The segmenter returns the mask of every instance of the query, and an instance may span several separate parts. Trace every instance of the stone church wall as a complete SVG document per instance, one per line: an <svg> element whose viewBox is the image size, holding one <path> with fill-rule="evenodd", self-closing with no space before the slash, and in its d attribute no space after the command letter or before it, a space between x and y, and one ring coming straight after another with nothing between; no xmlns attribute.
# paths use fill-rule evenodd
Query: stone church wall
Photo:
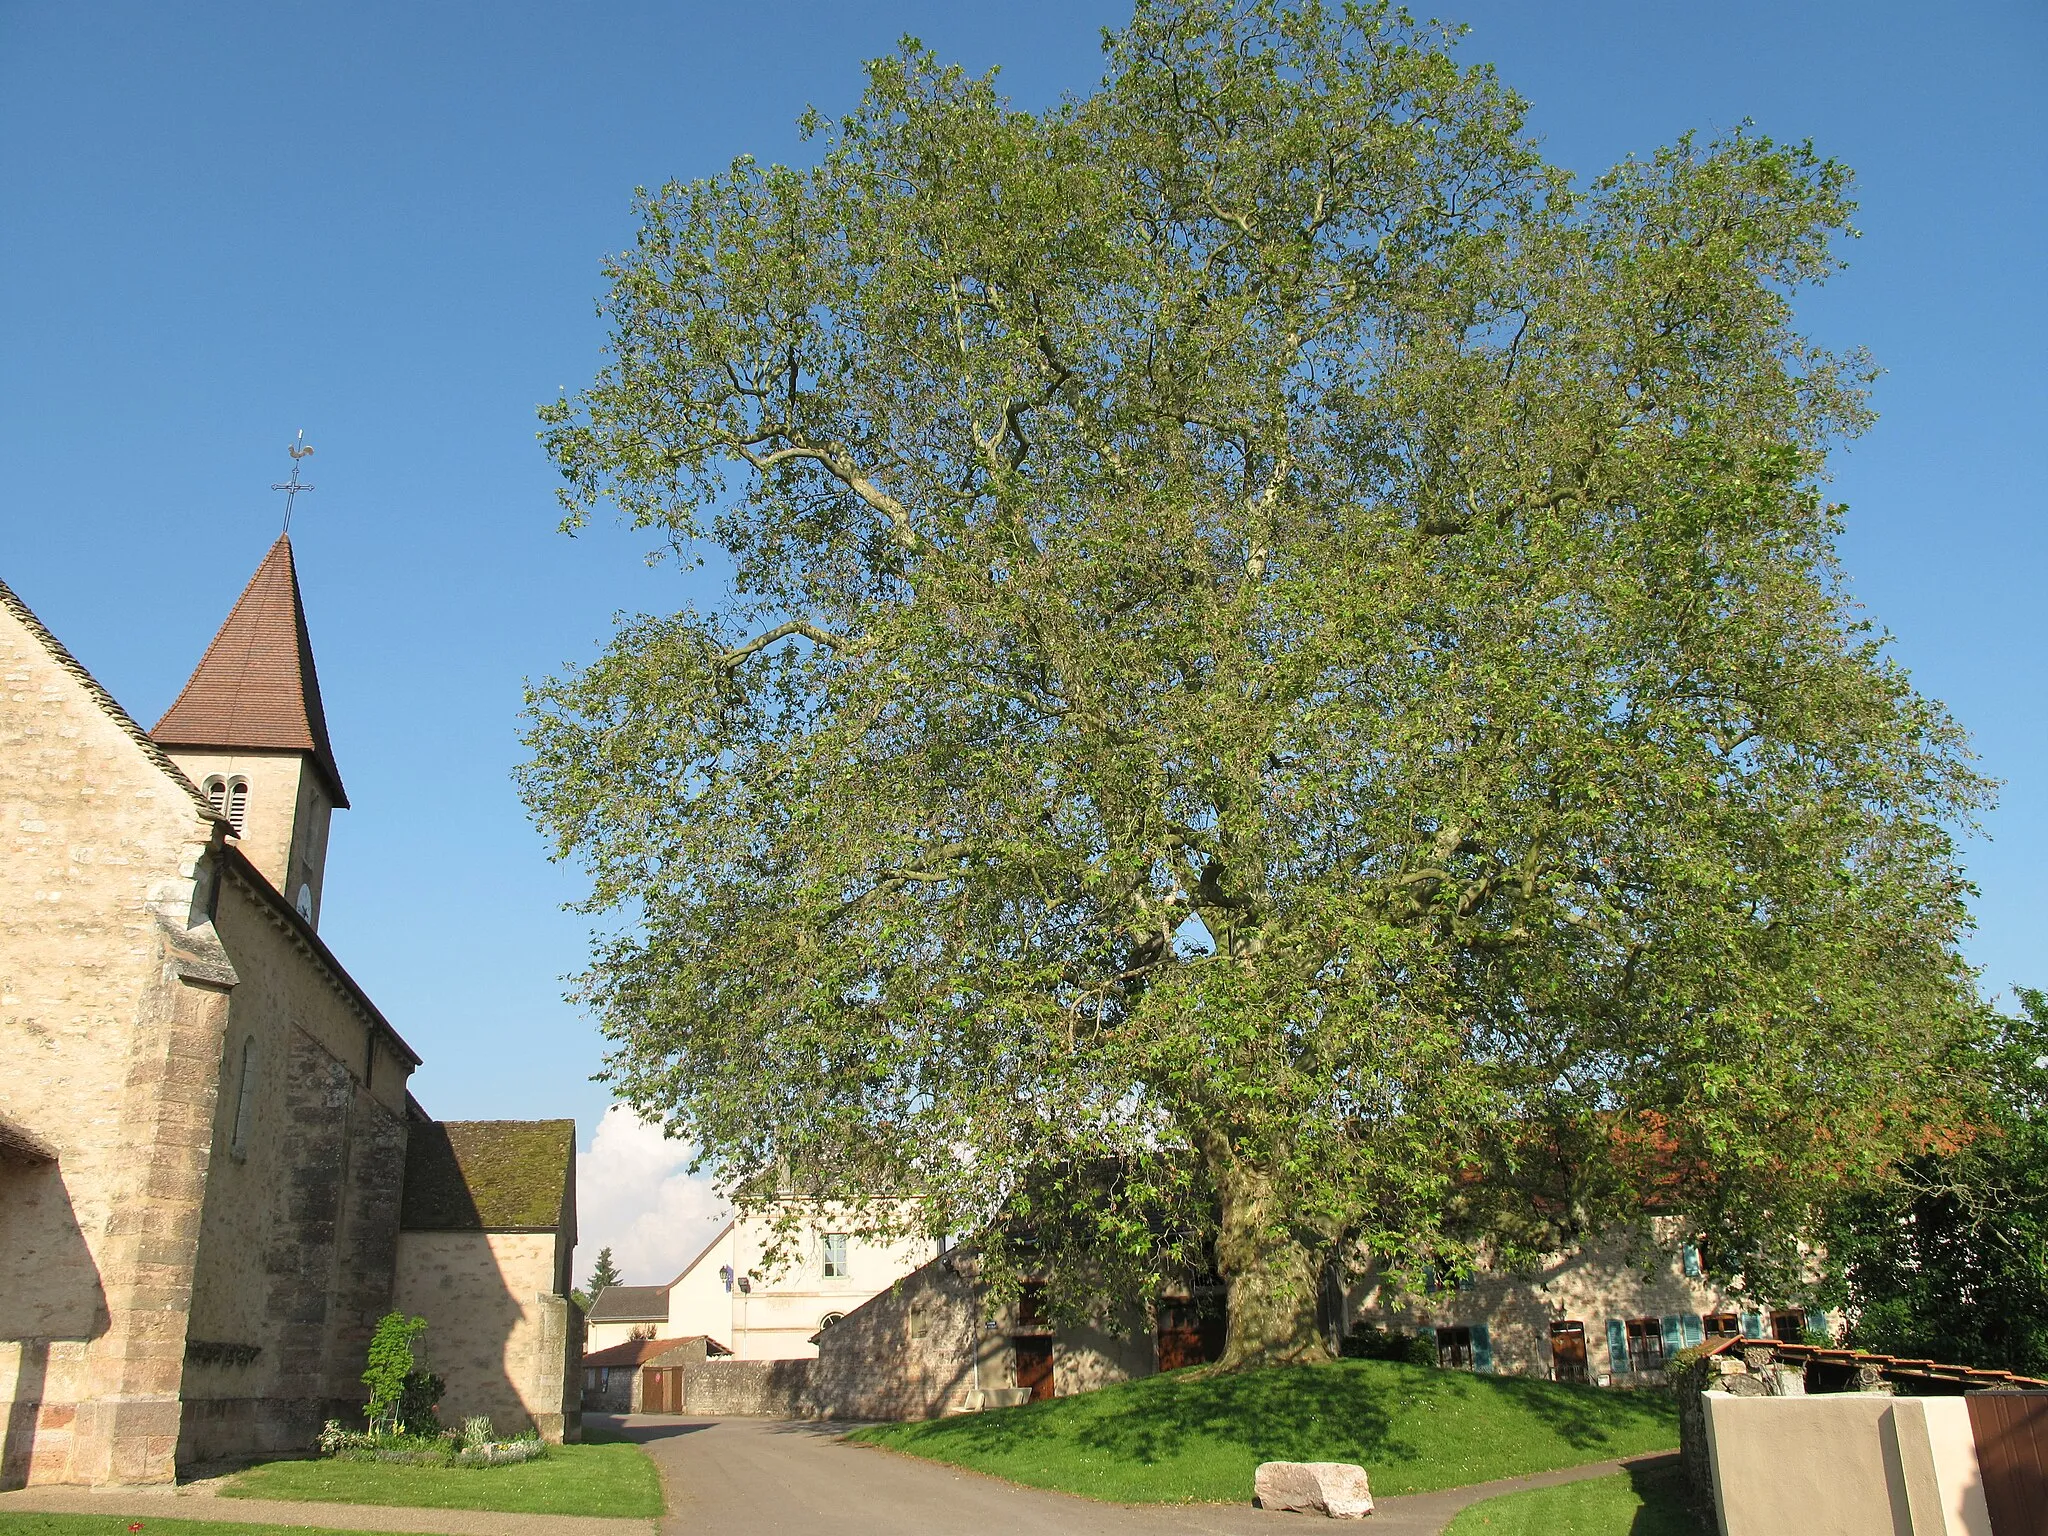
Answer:
<svg viewBox="0 0 2048 1536"><path fill-rule="evenodd" d="M239 975L216 1068L222 1086L211 1128L214 1171L208 1185L183 1390L187 1406L179 1459L187 1463L237 1453L305 1447L327 1417L357 1419L365 1394L359 1379L370 1333L390 1304L405 1146L404 1064L309 958L302 939L268 894L233 878L224 886L216 921ZM249 1052L250 1108L242 1110L244 1049Z"/></svg>
<svg viewBox="0 0 2048 1536"><path fill-rule="evenodd" d="M559 1291L567 1257L557 1232L404 1231L398 1234L398 1277L394 1306L429 1323L421 1348L428 1365L447 1382L439 1416L450 1427L473 1415L487 1415L499 1431L509 1434L532 1428L551 1441L576 1437L580 1420L580 1315Z"/></svg>
<svg viewBox="0 0 2048 1536"><path fill-rule="evenodd" d="M103 705L83 673L54 658L11 599L0 603L0 891L0 1115L56 1151L53 1163L0 1166L0 1422L0 1488L31 1481L141 1481L169 1477L178 1428L184 1337L229 970L194 897L214 825L190 794Z"/></svg>

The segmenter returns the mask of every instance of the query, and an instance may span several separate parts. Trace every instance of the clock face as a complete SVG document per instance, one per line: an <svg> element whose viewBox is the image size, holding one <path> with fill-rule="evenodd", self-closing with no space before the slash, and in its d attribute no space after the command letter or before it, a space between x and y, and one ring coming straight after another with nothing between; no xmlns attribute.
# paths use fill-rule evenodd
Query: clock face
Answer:
<svg viewBox="0 0 2048 1536"><path fill-rule="evenodd" d="M302 884L297 893L294 904L299 915L310 923L312 919L313 909L313 897L309 884Z"/></svg>

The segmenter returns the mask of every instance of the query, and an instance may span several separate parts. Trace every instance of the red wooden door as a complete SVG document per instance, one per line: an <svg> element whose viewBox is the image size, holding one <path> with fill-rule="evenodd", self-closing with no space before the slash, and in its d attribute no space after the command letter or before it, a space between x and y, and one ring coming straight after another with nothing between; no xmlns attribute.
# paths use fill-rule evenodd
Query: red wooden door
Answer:
<svg viewBox="0 0 2048 1536"><path fill-rule="evenodd" d="M1967 1401L1993 1536L2048 1536L2048 1392L1968 1393Z"/></svg>
<svg viewBox="0 0 2048 1536"><path fill-rule="evenodd" d="M1042 1336L1020 1336L1012 1339L1015 1357L1016 1379L1018 1388L1028 1388L1033 1402L1049 1399L1054 1396L1053 1339Z"/></svg>

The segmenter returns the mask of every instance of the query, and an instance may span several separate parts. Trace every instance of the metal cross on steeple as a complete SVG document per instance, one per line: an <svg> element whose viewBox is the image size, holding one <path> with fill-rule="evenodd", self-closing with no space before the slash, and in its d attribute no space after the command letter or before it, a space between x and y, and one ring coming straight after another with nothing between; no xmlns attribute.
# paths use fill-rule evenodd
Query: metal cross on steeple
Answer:
<svg viewBox="0 0 2048 1536"><path fill-rule="evenodd" d="M303 491L309 492L317 488L311 484L302 484L299 478L300 460L313 454L316 450L303 444L304 433L302 429L288 449L293 461L291 476L287 482L273 483L271 489L286 493L286 504L284 520L284 532L288 534L296 495Z"/></svg>

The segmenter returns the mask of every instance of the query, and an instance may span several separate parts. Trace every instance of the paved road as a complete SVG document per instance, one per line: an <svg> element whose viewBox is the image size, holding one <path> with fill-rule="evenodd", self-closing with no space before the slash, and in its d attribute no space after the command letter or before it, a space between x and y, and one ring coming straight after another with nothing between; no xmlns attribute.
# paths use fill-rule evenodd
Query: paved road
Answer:
<svg viewBox="0 0 2048 1536"><path fill-rule="evenodd" d="M587 1418L619 1429L645 1445L663 1472L671 1508L661 1536L844 1536L938 1536L987 1531L1019 1536L1309 1536L1322 1522L1245 1506L1118 1506L1019 1486L932 1462L842 1441L846 1426L767 1419ZM1458 1510L1483 1497L1615 1472L1622 1463L1609 1463L1439 1493L1382 1499L1364 1530L1394 1536L1435 1536Z"/></svg>

